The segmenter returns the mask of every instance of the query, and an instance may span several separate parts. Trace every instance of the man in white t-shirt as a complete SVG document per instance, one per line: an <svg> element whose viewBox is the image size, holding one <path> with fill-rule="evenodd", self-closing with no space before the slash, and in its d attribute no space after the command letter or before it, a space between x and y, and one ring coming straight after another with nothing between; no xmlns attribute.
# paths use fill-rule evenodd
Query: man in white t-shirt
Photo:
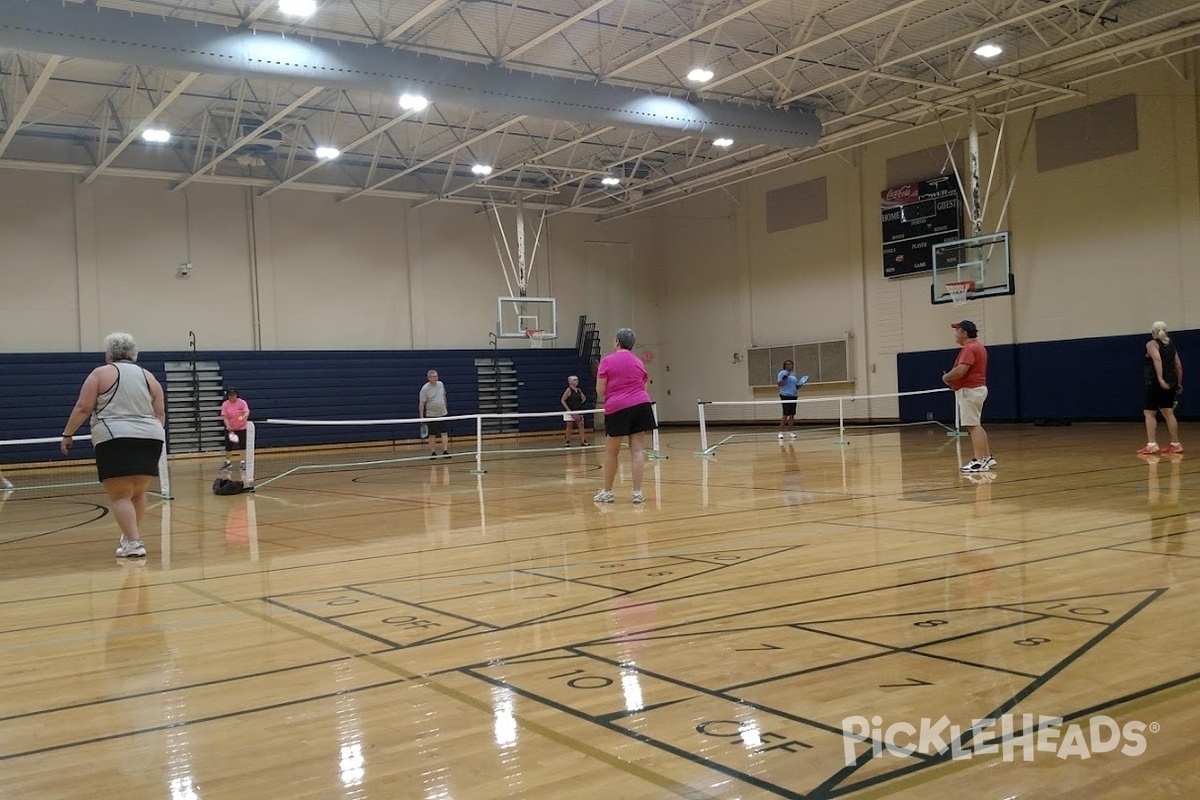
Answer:
<svg viewBox="0 0 1200 800"><path fill-rule="evenodd" d="M427 374L427 381L419 392L419 417L427 421L429 435L431 440L436 436L440 434L442 446L442 457L448 458L448 422L436 418L444 417L448 414L446 389L444 385L438 378L437 370L429 370ZM436 459L438 454L435 446L431 453L430 459Z"/></svg>

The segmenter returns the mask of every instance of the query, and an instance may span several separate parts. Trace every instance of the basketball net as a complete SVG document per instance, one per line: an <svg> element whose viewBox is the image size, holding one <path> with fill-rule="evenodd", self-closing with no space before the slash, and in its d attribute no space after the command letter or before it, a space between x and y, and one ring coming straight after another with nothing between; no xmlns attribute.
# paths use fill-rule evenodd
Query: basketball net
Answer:
<svg viewBox="0 0 1200 800"><path fill-rule="evenodd" d="M545 336L545 331L542 329L528 329L524 331L526 337L530 342L531 349L539 349L543 347L543 343Z"/></svg>
<svg viewBox="0 0 1200 800"><path fill-rule="evenodd" d="M963 281L948 281L945 285L947 293L955 305L964 305L968 301L970 293L974 290L975 284L973 280L965 280Z"/></svg>

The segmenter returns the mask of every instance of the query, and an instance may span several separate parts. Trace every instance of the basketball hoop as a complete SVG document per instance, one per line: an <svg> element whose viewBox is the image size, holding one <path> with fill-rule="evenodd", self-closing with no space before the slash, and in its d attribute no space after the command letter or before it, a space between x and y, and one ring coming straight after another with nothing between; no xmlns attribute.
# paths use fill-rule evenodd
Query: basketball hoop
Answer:
<svg viewBox="0 0 1200 800"><path fill-rule="evenodd" d="M526 339L529 339L531 348L535 349L539 349L543 347L543 342L546 337L544 329L527 329L524 331Z"/></svg>
<svg viewBox="0 0 1200 800"><path fill-rule="evenodd" d="M945 284L946 291L955 305L962 305L966 303L970 294L974 291L975 283L973 280L963 280L961 281L947 281Z"/></svg>

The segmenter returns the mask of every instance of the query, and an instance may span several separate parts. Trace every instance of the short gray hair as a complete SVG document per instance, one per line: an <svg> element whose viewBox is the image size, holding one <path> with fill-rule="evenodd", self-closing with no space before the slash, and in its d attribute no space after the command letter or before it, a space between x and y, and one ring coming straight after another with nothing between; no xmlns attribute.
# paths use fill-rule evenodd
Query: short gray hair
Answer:
<svg viewBox="0 0 1200 800"><path fill-rule="evenodd" d="M138 356L138 348L134 339L131 334L123 332L114 332L105 337L105 354L115 361L120 360L136 361Z"/></svg>
<svg viewBox="0 0 1200 800"><path fill-rule="evenodd" d="M618 329L615 335L615 339L623 350L631 350L635 347L636 339L633 329L627 327Z"/></svg>
<svg viewBox="0 0 1200 800"><path fill-rule="evenodd" d="M572 375L568 377L568 382L578 382L579 380L578 376L574 375Z"/></svg>

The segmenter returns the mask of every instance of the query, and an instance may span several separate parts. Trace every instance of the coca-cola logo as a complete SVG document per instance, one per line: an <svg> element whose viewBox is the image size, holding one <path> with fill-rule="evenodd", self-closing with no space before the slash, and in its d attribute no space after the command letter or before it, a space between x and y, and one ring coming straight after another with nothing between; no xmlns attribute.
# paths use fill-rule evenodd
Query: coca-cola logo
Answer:
<svg viewBox="0 0 1200 800"><path fill-rule="evenodd" d="M919 199L919 184L909 184L907 185L890 188L882 191L881 196L885 204L892 205L902 205L915 202Z"/></svg>

